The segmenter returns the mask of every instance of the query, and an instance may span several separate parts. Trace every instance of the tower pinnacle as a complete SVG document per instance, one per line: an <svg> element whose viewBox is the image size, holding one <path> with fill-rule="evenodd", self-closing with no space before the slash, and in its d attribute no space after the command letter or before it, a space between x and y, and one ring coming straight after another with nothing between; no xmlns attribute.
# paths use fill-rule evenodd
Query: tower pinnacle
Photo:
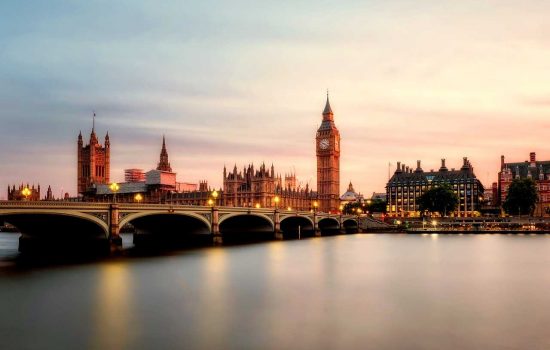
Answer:
<svg viewBox="0 0 550 350"><path fill-rule="evenodd" d="M327 95L326 104L322 115L333 114L330 104L329 99L329 93L327 88Z"/></svg>
<svg viewBox="0 0 550 350"><path fill-rule="evenodd" d="M165 140L165 136L163 134L163 138L162 149L160 155L160 160L158 164L157 170L163 171L172 172L172 171L168 158L168 154L166 148Z"/></svg>

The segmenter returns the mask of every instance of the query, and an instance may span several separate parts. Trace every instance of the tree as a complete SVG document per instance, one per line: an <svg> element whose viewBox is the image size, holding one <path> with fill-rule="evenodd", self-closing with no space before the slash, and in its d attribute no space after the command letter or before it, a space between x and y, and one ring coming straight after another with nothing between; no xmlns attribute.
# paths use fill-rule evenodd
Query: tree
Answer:
<svg viewBox="0 0 550 350"><path fill-rule="evenodd" d="M372 212L386 213L386 201L379 199L375 199L363 203L359 202L350 202L345 204L343 208L343 214L354 214L358 211L356 210L360 208L362 213L374 213Z"/></svg>
<svg viewBox="0 0 550 350"><path fill-rule="evenodd" d="M434 186L419 197L417 201L419 205L419 210L422 212L427 211L432 212L437 212L442 215L446 216L450 212L454 211L459 204L459 200L457 195L450 186L444 184L442 185Z"/></svg>
<svg viewBox="0 0 550 350"><path fill-rule="evenodd" d="M385 200L379 199L373 199L370 204L367 204L367 210L372 213L386 213L387 209L387 204Z"/></svg>
<svg viewBox="0 0 550 350"><path fill-rule="evenodd" d="M538 194L535 182L529 178L525 178L523 179L514 179L508 189L506 198L503 207L508 214L519 215L523 214L530 215L534 212L535 207L538 200Z"/></svg>

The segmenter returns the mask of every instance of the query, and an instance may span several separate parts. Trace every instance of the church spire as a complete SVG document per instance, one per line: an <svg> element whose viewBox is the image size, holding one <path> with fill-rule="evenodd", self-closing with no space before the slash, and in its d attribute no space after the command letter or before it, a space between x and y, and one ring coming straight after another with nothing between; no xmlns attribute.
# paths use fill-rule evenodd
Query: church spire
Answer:
<svg viewBox="0 0 550 350"><path fill-rule="evenodd" d="M96 114L94 110L93 114L92 129L90 137L90 144L97 144L98 142L95 132L95 120Z"/></svg>
<svg viewBox="0 0 550 350"><path fill-rule="evenodd" d="M324 107L323 115L332 114L333 114L330 104L329 99L329 92L327 88L327 96L325 108Z"/></svg>
<svg viewBox="0 0 550 350"><path fill-rule="evenodd" d="M165 136L163 134L163 138L162 149L160 155L160 160L158 164L157 170L163 171L172 172L169 161L168 160L168 154L166 148L165 140Z"/></svg>

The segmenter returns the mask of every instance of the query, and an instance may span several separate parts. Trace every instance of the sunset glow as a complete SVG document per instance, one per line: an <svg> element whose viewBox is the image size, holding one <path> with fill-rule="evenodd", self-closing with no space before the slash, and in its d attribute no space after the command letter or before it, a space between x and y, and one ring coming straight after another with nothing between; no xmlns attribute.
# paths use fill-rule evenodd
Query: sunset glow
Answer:
<svg viewBox="0 0 550 350"><path fill-rule="evenodd" d="M80 129L87 143L92 126L92 110L97 113L95 129L101 141L108 130L111 141L111 181L123 182L125 168L155 168L164 134L172 168L178 175L178 181L195 183L206 179L211 186L221 188L223 165L274 164L277 173L295 172L301 184L316 187L315 133L320 123L327 87L341 138L341 194L350 180L363 195L384 191L389 172L393 172L397 161L413 166L420 159L425 170L439 167L440 159L446 157L448 166L459 168L463 157L470 158L476 174L486 187L496 180L501 154L511 161L526 161L530 151L537 152L537 159L550 159L550 149L546 146L550 127L550 34L550 3L541 1L370 1L326 2L235 1L231 3L208 1L186 4L179 2L118 2L108 6L104 3L32 2L0 4L0 56L1 146L0 199L6 199L7 184L39 183L45 188L50 184L57 198L64 191L76 196L76 140Z"/></svg>

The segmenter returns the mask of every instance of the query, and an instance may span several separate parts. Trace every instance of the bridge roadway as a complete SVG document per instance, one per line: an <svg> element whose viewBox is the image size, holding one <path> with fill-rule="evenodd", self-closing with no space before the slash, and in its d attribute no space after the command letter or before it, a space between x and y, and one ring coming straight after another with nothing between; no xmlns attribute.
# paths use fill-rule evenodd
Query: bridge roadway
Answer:
<svg viewBox="0 0 550 350"><path fill-rule="evenodd" d="M90 242L96 242L97 246L119 249L122 245L120 234L121 228L128 224L134 227L134 243L138 246L153 242L181 242L189 240L209 241L218 244L236 239L277 239L317 236L342 232L358 232L360 227L357 216L343 215L304 211L290 211L281 209L228 207L219 206L209 207L161 204L113 203L99 203L52 201L0 201L0 223L4 221L18 228L22 234L19 243L19 251L33 250L38 246L49 249L53 245L74 248L78 242L85 247L90 247Z"/></svg>

